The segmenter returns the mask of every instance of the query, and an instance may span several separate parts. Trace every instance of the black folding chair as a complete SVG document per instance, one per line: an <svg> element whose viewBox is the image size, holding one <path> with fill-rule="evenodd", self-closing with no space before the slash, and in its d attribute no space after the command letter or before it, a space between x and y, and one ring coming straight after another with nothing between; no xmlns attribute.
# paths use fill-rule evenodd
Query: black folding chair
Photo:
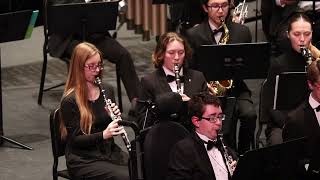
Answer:
<svg viewBox="0 0 320 180"><path fill-rule="evenodd" d="M58 170L59 158L65 155L65 140L64 142L61 138L59 126L60 122L60 112L59 108L57 109L56 109L50 113L50 124L51 140L52 146L53 160L54 158L52 170L53 180L57 180L59 176L67 179L71 179L67 169L62 170Z"/></svg>

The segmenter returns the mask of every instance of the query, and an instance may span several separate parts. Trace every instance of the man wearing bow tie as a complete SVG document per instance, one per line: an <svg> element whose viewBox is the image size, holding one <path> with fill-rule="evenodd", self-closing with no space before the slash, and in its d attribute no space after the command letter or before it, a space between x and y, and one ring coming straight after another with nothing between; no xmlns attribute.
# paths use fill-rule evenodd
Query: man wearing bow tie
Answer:
<svg viewBox="0 0 320 180"><path fill-rule="evenodd" d="M299 106L294 110L289 113L288 117L285 122L283 130L283 137L284 141L286 141L306 136L308 140L306 147L306 156L310 161L307 167L308 177L304 179L319 179L320 177L320 140L320 61L313 61L311 65L308 67L307 74L308 85L311 92L308 98Z"/></svg>
<svg viewBox="0 0 320 180"><path fill-rule="evenodd" d="M154 102L157 96L169 92L178 92L177 83L175 76L174 69L175 63L179 68L178 73L180 77L180 94L182 97L183 101L188 101L190 96L198 92L207 91L207 84L203 75L201 72L189 69L186 67L185 60L191 58L192 51L189 46L182 36L178 34L173 32L169 32L161 36L155 49L152 55L152 59L156 70L149 74L142 77L141 82L141 92L139 98L140 100L145 101L150 100ZM149 117L145 125L145 118L146 107L139 103L137 105L138 117L137 121L141 128L144 128L150 125L156 120L155 117ZM183 118L179 119L182 120Z"/></svg>
<svg viewBox="0 0 320 180"><path fill-rule="evenodd" d="M225 117L222 111L219 99L216 97L208 93L199 93L201 94L194 95L188 103L189 111L194 130L191 134L176 144L171 151L169 160L167 180L187 180L227 180L231 178L230 173L225 162L221 141L218 137L218 132L221 130L223 121ZM232 156L235 160L235 155L228 148L228 154ZM234 170L236 164L236 160L230 166Z"/></svg>
<svg viewBox="0 0 320 180"><path fill-rule="evenodd" d="M186 36L194 52L193 58L189 63L191 68L198 70L200 65L202 62L199 57L198 50L202 45L206 45L219 44L225 33L221 20L224 20L229 32L229 38L226 43L228 44L241 43L250 43L252 38L248 27L232 22L230 17L230 10L232 6L232 0L201 0L204 11L208 14L208 18L198 25L188 30ZM228 118L224 124L223 128L223 132L226 143L241 154L248 150L253 146L253 142L257 116L253 104L251 97L251 92L244 81L240 79L234 79L232 87L227 91L226 96L236 97L237 99L235 107L226 107L225 112ZM236 143L236 130L238 119L240 120L240 127L238 139L238 147ZM212 60L215 61L215 54L212 54Z"/></svg>

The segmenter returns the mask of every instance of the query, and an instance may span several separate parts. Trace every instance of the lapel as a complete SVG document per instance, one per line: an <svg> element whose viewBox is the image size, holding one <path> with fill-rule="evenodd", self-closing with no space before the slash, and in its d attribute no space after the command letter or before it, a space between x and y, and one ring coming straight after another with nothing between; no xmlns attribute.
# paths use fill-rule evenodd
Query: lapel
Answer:
<svg viewBox="0 0 320 180"><path fill-rule="evenodd" d="M314 111L308 102L307 100L304 110L304 118L307 124L306 131L306 132L310 137L314 137L317 133L318 136L320 133L320 127L315 114Z"/></svg>
<svg viewBox="0 0 320 180"><path fill-rule="evenodd" d="M213 33L210 27L209 22L208 20L203 22L203 26L204 32L203 30L204 39L206 39L210 41L210 44L216 44L218 43L214 40Z"/></svg>
<svg viewBox="0 0 320 180"><path fill-rule="evenodd" d="M191 74L189 69L186 68L182 69L184 70L184 75L183 73L184 79L184 94L187 94L185 95L190 96L192 93L192 85L191 87L192 79Z"/></svg>
<svg viewBox="0 0 320 180"><path fill-rule="evenodd" d="M202 161L200 165L201 166L200 169L201 169L205 172L209 172L207 173L212 177L206 179L215 179L215 176L214 171L212 166L206 149L203 142L198 135L194 132L192 134L192 138L194 139L196 143L196 147L195 147L198 151L200 161L201 159Z"/></svg>
<svg viewBox="0 0 320 180"><path fill-rule="evenodd" d="M170 92L172 91L167 81L165 73L163 69L161 68L160 67L157 71L157 76L155 77L158 77L158 81L160 81L158 83L154 82L157 84L159 84L159 87L154 87L156 88L160 88L161 91L166 92ZM156 78L155 81L157 81Z"/></svg>

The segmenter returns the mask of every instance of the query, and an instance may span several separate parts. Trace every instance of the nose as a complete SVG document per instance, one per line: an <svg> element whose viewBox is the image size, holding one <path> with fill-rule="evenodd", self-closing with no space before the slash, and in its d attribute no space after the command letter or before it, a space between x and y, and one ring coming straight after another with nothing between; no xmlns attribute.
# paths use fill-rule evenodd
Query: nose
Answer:
<svg viewBox="0 0 320 180"><path fill-rule="evenodd" d="M305 41L305 37L302 33L300 36L300 40L299 38L300 42L304 42Z"/></svg>

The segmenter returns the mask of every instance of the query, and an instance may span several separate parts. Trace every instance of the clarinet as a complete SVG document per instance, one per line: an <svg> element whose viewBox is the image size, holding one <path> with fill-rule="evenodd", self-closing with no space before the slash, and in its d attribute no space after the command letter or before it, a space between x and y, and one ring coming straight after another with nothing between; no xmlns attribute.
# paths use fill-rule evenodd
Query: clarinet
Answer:
<svg viewBox="0 0 320 180"><path fill-rule="evenodd" d="M309 66L312 62L312 56L311 52L307 47L303 46L301 46L300 49L302 55L306 60L307 66Z"/></svg>
<svg viewBox="0 0 320 180"><path fill-rule="evenodd" d="M178 64L174 64L174 70L173 68L175 76L175 81L177 85L177 92L180 94L182 94L181 84L180 73L179 75L180 69L179 71L179 66Z"/></svg>
<svg viewBox="0 0 320 180"><path fill-rule="evenodd" d="M234 160L232 156L228 153L227 147L223 142L223 136L222 134L218 134L218 141L220 141L222 148L221 148L223 155L224 158L226 162L226 166L229 173L232 178L234 170L232 167L233 166L231 166Z"/></svg>
<svg viewBox="0 0 320 180"><path fill-rule="evenodd" d="M107 100L105 91L102 85L102 81L101 81L100 77L96 77L95 79L95 83L98 85L101 92L103 96L104 101L110 113L110 115L112 120L122 120L121 116L117 115L114 114L111 107L112 102L111 99L108 99ZM129 139L128 138L126 131L124 129L124 133L121 134L121 136L126 147L129 152L131 152L131 144Z"/></svg>

